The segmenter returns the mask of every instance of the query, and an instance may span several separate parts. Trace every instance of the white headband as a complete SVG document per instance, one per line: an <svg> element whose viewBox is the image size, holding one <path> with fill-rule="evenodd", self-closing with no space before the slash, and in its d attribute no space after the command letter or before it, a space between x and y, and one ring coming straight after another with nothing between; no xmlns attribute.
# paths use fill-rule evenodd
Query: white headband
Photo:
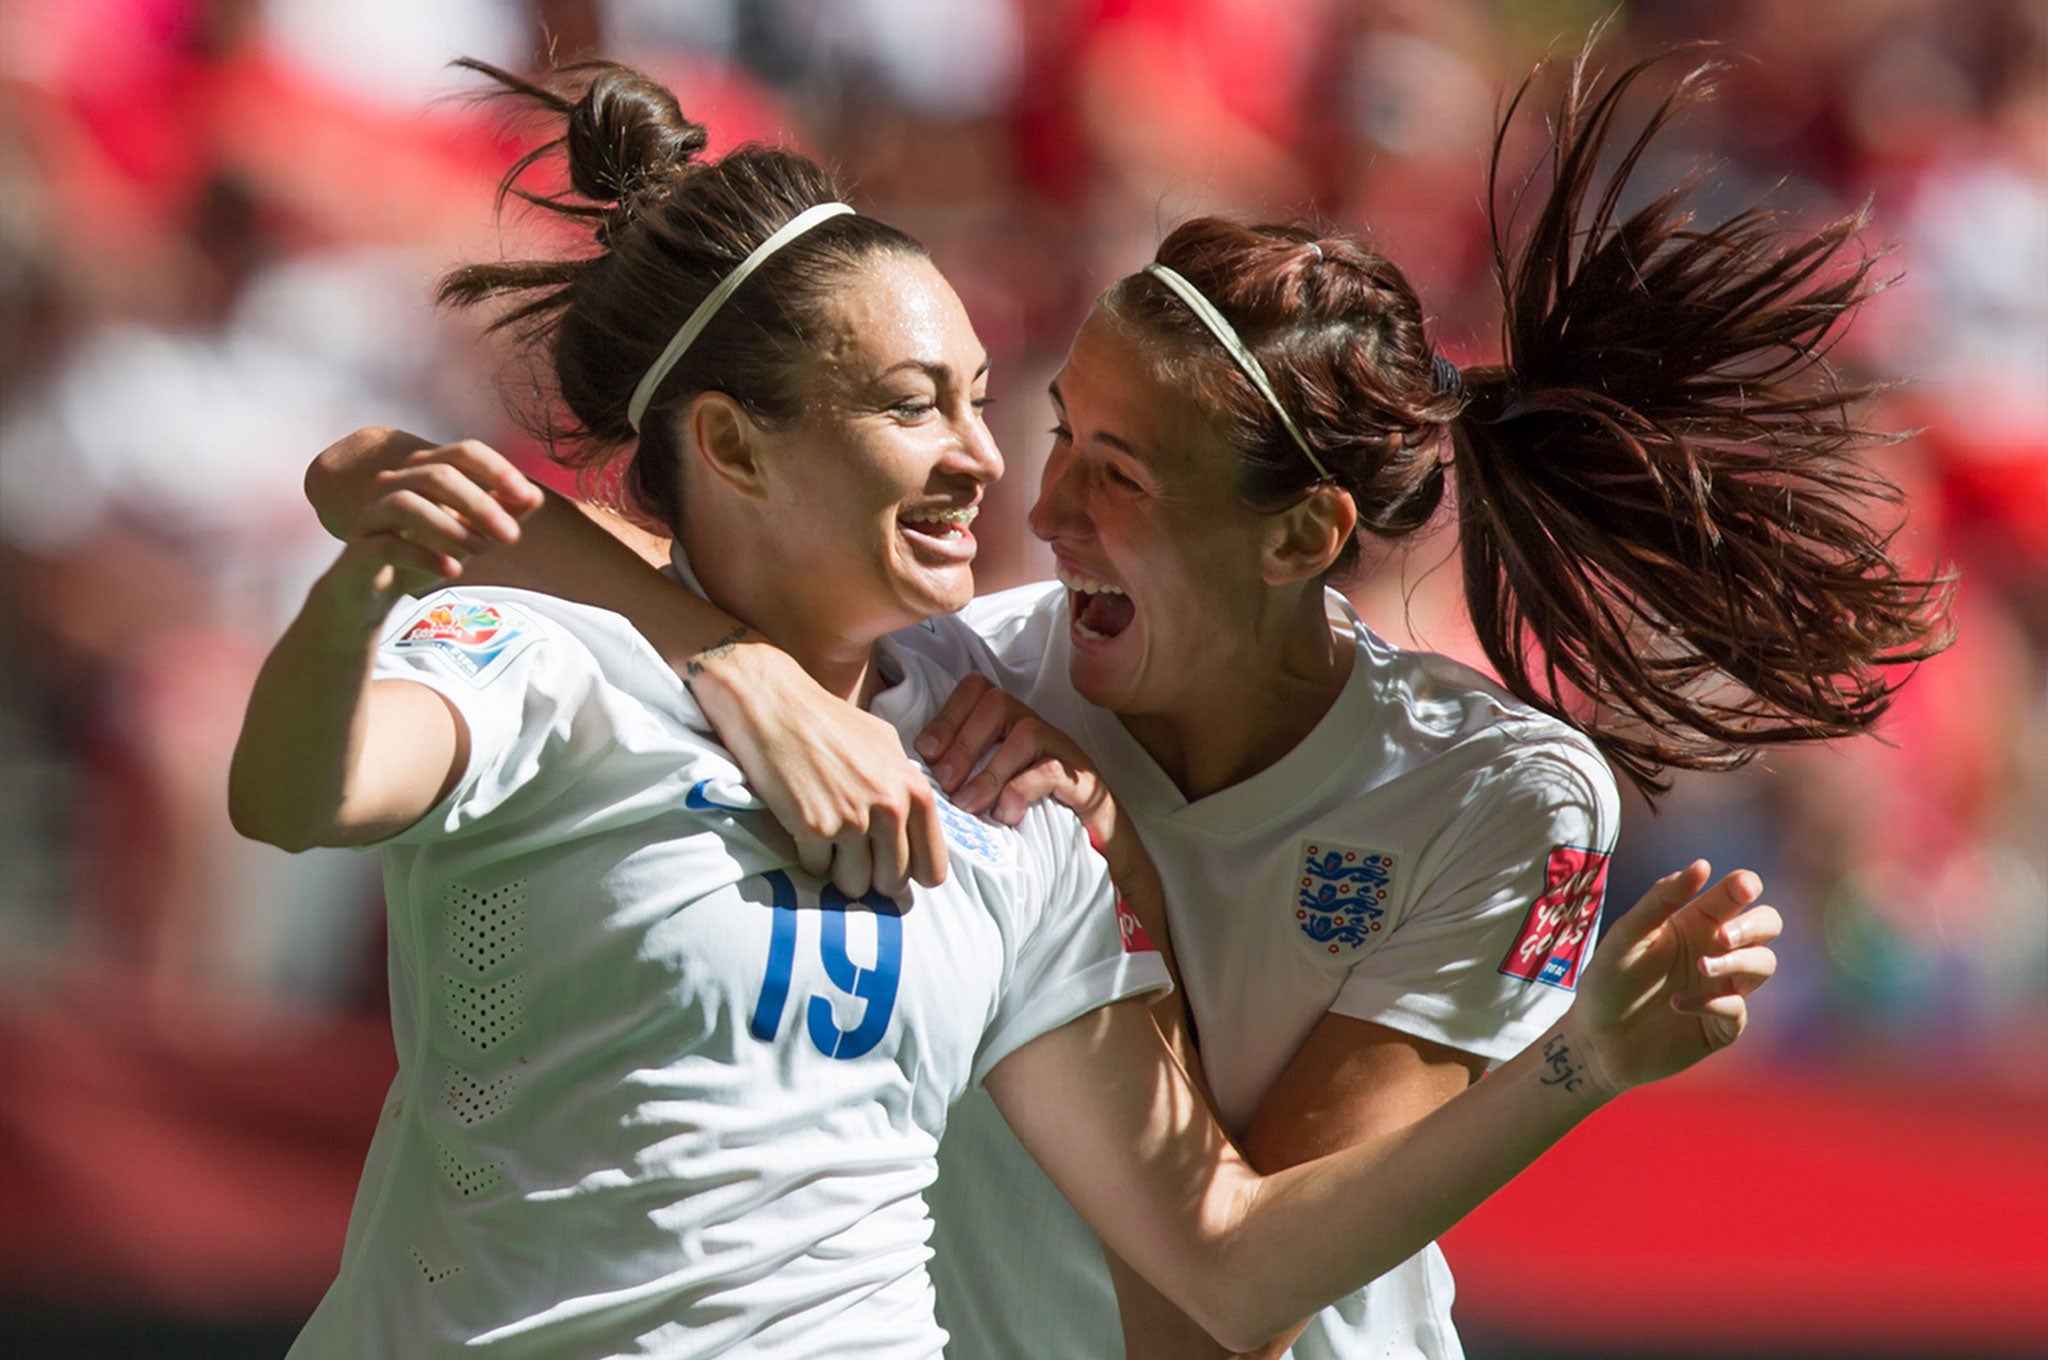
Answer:
<svg viewBox="0 0 2048 1360"><path fill-rule="evenodd" d="M1280 401L1258 359L1244 343L1230 323L1193 284L1173 269L1157 263L1145 266L1145 271L1161 280L1185 303L1223 345L1264 398L1323 482L1335 480L1314 452L1299 427Z"/></svg>
<svg viewBox="0 0 2048 1360"><path fill-rule="evenodd" d="M627 415L631 427L638 433L646 410L658 386L738 287L773 254L823 221L857 211L847 203L835 202L816 205L798 214L759 245L698 304L636 386L629 403Z"/></svg>

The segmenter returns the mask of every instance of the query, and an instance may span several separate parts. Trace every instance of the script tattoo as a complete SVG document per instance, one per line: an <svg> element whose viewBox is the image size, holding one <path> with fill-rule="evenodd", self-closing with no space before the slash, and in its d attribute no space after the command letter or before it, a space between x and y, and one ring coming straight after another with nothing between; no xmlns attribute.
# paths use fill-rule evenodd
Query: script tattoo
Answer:
<svg viewBox="0 0 2048 1360"><path fill-rule="evenodd" d="M1584 1081L1584 1072L1574 1061L1562 1034L1550 1036L1544 1046L1543 1055L1550 1068L1550 1074L1539 1079L1543 1085L1562 1085L1566 1092L1576 1092Z"/></svg>
<svg viewBox="0 0 2048 1360"><path fill-rule="evenodd" d="M750 629L744 625L740 625L713 644L702 649L685 662L686 680L693 680L703 674L706 668L704 663L721 659L731 654L736 645L750 636Z"/></svg>

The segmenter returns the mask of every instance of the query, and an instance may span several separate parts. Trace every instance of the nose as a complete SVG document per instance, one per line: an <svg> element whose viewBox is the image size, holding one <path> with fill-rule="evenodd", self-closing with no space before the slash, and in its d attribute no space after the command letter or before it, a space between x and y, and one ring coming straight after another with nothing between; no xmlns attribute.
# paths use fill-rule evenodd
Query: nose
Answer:
<svg viewBox="0 0 2048 1360"><path fill-rule="evenodd" d="M970 412L967 418L954 422L958 437L946 463L951 470L964 474L985 485L999 480L1005 469L1005 462L992 434L978 412Z"/></svg>
<svg viewBox="0 0 2048 1360"><path fill-rule="evenodd" d="M1027 521L1033 535L1046 542L1087 536L1091 526L1085 511L1080 484L1080 472L1070 449L1056 446L1049 454L1042 473L1038 498L1028 513Z"/></svg>

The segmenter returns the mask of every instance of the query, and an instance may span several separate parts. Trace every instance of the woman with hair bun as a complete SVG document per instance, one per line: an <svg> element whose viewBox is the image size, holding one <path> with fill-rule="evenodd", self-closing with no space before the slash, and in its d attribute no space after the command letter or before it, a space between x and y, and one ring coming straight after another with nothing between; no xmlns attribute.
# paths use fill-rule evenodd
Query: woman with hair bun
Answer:
<svg viewBox="0 0 2048 1360"><path fill-rule="evenodd" d="M1361 518L1389 529L1425 507L1365 511L1377 458L1417 465L1431 431L1403 425L1318 452L1350 410L1286 409L1302 392L1259 374L1267 335L1197 263L1092 319L1059 386L1066 417L1035 522L1068 564L1068 585L1000 604L986 637L967 630L975 512L1001 462L978 415L987 361L954 295L910 238L841 206L817 167L786 152L747 148L707 165L669 93L616 66L588 64L575 98L483 69L564 121L572 190L533 201L590 222L599 250L582 258L466 267L443 287L457 302L509 298L508 323L548 349L580 465L608 469L632 440L626 488L675 538L667 581L604 567L604 553L486 449L448 445L376 474L341 555L271 656L252 700L230 792L239 827L280 845L385 843L400 1073L372 1148L340 1273L296 1355L937 1355L924 1203L948 1106L978 1085L1030 1157L1115 1255L1163 1302L1240 1351L1386 1276L1608 1097L1691 1064L1739 1035L1780 923L1743 872L1707 889L1703 864L1664 879L1587 958L1613 788L1586 740L1465 672L1394 653L1348 619L1333 632L1323 586ZM1293 954L1296 995L1233 998L1207 962L1187 972L1194 1002L1329 1014L1271 1098L1324 1103L1329 1154L1261 1176L1235 1148L1137 998L1160 987L1158 877L1071 743L982 686L945 698L966 669L1057 685L1072 651L1071 693L1117 704L1102 726L1149 788L1120 789L1149 839L1156 798L1212 806L1232 844L1186 866L1299 859L1344 902L1283 887L1287 912L1260 947ZM731 679L741 642L759 632L814 690L932 744L941 781L956 787L990 733L1008 733L968 803L997 807L995 825L926 790L951 866L915 862L901 810L886 840L903 892L857 895L825 877L767 811L696 696L762 694ZM961 1243L946 1307L959 1353L1092 1354L1119 1341L1063 1329L1099 1319L1096 1298L1053 1291L1027 1221L983 1221L1014 1236L983 1277ZM457 577L480 546L533 539L551 535L629 617L521 590L464 587L386 612L404 589ZM1412 839L1374 848L1315 828L1382 783ZM1205 1022L1201 1056L1235 1133L1254 1078ZM1274 453L1273 425L1316 471L1299 494L1247 484L1239 462ZM1269 406L1255 412L1186 327L1139 342L1177 297ZM1443 996L1344 981L1424 954L1437 960ZM1271 883L1191 891L1176 912L1266 913ZM994 1156L948 1176L971 1216L975 1190L1036 1192ZM1393 369L1339 398L1406 390L1398 321L1374 350ZM1087 1238L1068 1266L1108 1279ZM1030 1317L1001 1311L1010 1289L1033 1290ZM1382 1004L1369 1020L1345 1013L1354 994ZM703 655L676 640L712 620ZM1302 752L1323 778L1297 787Z"/></svg>

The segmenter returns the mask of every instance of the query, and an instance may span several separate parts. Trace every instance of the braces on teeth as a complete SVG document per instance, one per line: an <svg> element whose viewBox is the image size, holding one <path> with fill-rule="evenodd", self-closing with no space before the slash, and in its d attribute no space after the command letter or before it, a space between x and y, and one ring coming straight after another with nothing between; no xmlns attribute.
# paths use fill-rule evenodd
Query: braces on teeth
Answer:
<svg viewBox="0 0 2048 1360"><path fill-rule="evenodd" d="M961 507L918 512L914 515L904 516L908 522L919 523L935 523L963 527L970 523L978 516L979 510L978 506Z"/></svg>

